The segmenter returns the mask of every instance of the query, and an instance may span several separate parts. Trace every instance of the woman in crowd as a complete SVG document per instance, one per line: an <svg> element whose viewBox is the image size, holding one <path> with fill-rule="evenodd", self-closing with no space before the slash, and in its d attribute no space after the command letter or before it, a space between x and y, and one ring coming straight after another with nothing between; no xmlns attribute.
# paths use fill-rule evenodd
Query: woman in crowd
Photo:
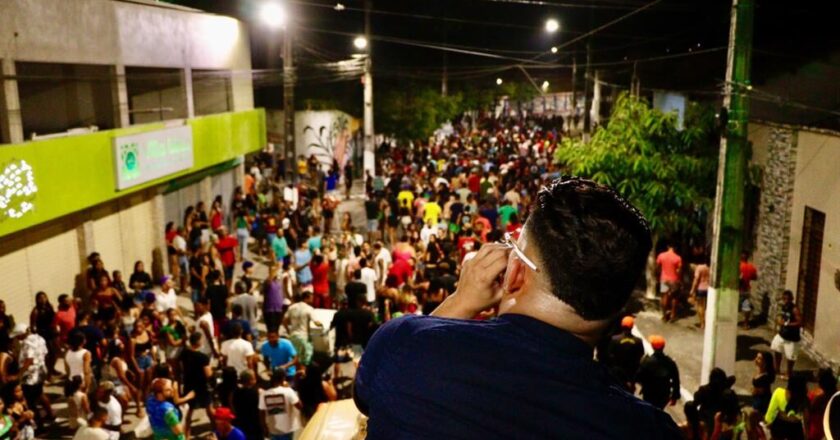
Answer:
<svg viewBox="0 0 840 440"><path fill-rule="evenodd" d="M148 322L142 318L136 321L132 333L130 334L127 353L131 368L137 379L136 383L138 388L143 396L148 395L148 389L151 383L155 358L154 353L156 348L153 333L147 329Z"/></svg>
<svg viewBox="0 0 840 440"><path fill-rule="evenodd" d="M823 420L827 405L832 396L837 392L837 380L832 369L828 368L824 368L819 370L817 377L817 387L810 391L808 395L810 403L809 408L809 414L807 430L807 440L821 440L825 436Z"/></svg>
<svg viewBox="0 0 840 440"><path fill-rule="evenodd" d="M761 351L756 354L754 362L756 368L756 372L752 379L752 396L753 400L752 405L760 414L765 414L767 410L772 394L772 387L775 381L775 371L773 357L769 352Z"/></svg>
<svg viewBox="0 0 840 440"><path fill-rule="evenodd" d="M125 359L125 345L118 335L116 330L112 330L111 337L107 344L107 356L102 371L102 381L111 381L114 385L114 395L120 402L123 407L127 408L129 402L134 401L138 417L143 417L145 413L141 400L141 391L134 385L136 376L130 369L128 363Z"/></svg>
<svg viewBox="0 0 840 440"><path fill-rule="evenodd" d="M35 297L35 306L30 315L30 328L35 329L37 334L43 338L46 343L48 351L47 358L47 368L51 375L58 374L54 368L58 358L59 352L57 329L55 325L55 311L45 292L39 290ZM101 259L96 261L101 265ZM104 275L107 276L107 271Z"/></svg>
<svg viewBox="0 0 840 440"><path fill-rule="evenodd" d="M144 270L144 262L137 260L134 265L134 269L129 279L129 287L135 292L150 290L152 287L152 280L150 274ZM177 265L177 258L175 261L175 265Z"/></svg>
<svg viewBox="0 0 840 440"><path fill-rule="evenodd" d="M97 311L97 320L107 324L112 324L118 319L118 310L117 306L122 300L121 294L112 286L109 278L103 276L100 278L98 287L93 296L94 301L94 305Z"/></svg>

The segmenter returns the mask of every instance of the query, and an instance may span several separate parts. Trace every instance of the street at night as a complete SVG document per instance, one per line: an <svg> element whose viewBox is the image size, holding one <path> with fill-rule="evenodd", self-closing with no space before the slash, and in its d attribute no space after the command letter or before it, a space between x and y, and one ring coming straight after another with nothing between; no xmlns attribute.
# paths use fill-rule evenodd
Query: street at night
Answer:
<svg viewBox="0 0 840 440"><path fill-rule="evenodd" d="M817 2L784 3L759 0L3 0L0 11L0 439L336 440L343 439L555 439L816 440L840 438L840 331L833 318L840 309L840 136L840 47L832 8Z"/></svg>

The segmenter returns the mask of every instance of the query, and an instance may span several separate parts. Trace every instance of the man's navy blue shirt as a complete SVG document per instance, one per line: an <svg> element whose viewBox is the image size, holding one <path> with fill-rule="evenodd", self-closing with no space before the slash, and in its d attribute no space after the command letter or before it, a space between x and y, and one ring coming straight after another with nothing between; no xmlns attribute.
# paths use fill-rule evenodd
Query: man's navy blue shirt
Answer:
<svg viewBox="0 0 840 440"><path fill-rule="evenodd" d="M556 438L561 439L678 439L682 436L670 416L628 393L612 378L604 367L593 361L591 347L573 335L543 322L523 315L506 314L490 321L470 321L421 316L409 316L393 320L382 326L372 337L363 356L356 378L355 393L356 404L368 417L368 439Z"/></svg>

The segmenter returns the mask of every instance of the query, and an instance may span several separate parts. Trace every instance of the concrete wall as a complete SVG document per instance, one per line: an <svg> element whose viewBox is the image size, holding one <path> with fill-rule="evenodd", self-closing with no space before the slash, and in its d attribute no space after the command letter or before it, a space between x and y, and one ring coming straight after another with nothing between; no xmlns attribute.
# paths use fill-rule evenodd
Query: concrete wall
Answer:
<svg viewBox="0 0 840 440"><path fill-rule="evenodd" d="M65 63L208 69L224 69L233 71L232 92L233 111L253 108L250 54L247 30L242 23L232 18L167 7L164 3L153 6L105 0L3 0L0 16L0 57L21 61Z"/></svg>
<svg viewBox="0 0 840 440"><path fill-rule="evenodd" d="M757 246L754 258L759 272L754 301L760 300L757 296L764 292L771 293L771 319L775 316L779 294L786 289L797 292L804 215L806 206L827 214L823 241L814 332L804 334L805 348L812 356L827 363L840 364L840 328L833 318L840 310L840 297L835 281L835 274L840 268L840 174L840 133L771 124L750 123L750 139L753 144L753 165L761 165L763 172L757 231Z"/></svg>
<svg viewBox="0 0 840 440"><path fill-rule="evenodd" d="M836 315L840 310L840 295L834 281L834 274L840 267L840 193L840 135L807 131L798 131L795 180L790 238L786 288L796 292L805 206L819 210L826 214L825 228L823 242L817 308L813 341L813 348L831 360L840 361L840 328L834 320Z"/></svg>

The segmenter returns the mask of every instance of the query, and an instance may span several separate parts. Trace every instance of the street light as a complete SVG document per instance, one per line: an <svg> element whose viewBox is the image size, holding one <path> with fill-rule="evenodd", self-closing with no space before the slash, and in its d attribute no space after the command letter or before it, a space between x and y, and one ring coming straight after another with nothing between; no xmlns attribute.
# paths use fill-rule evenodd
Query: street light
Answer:
<svg viewBox="0 0 840 440"><path fill-rule="evenodd" d="M541 87L544 92L548 90L550 85L548 81L546 80L542 83Z"/></svg>
<svg viewBox="0 0 840 440"><path fill-rule="evenodd" d="M558 52L558 48L556 46L552 46L554 47L550 47L552 48L550 49L552 54L556 54Z"/></svg>
<svg viewBox="0 0 840 440"><path fill-rule="evenodd" d="M272 28L282 28L286 26L287 17L285 9L278 3L270 2L272 3L265 3L260 10L260 18L266 25Z"/></svg>
<svg viewBox="0 0 840 440"><path fill-rule="evenodd" d="M553 33L559 30L560 25L558 21L553 18L551 18L546 21L545 26L545 30L549 33Z"/></svg>
<svg viewBox="0 0 840 440"><path fill-rule="evenodd" d="M360 50L363 50L367 48L368 43L367 39L363 36L359 36L354 39L353 43L356 48Z"/></svg>
<svg viewBox="0 0 840 440"><path fill-rule="evenodd" d="M498 85L502 85L503 81L501 78L497 78L496 80L496 84Z"/></svg>

